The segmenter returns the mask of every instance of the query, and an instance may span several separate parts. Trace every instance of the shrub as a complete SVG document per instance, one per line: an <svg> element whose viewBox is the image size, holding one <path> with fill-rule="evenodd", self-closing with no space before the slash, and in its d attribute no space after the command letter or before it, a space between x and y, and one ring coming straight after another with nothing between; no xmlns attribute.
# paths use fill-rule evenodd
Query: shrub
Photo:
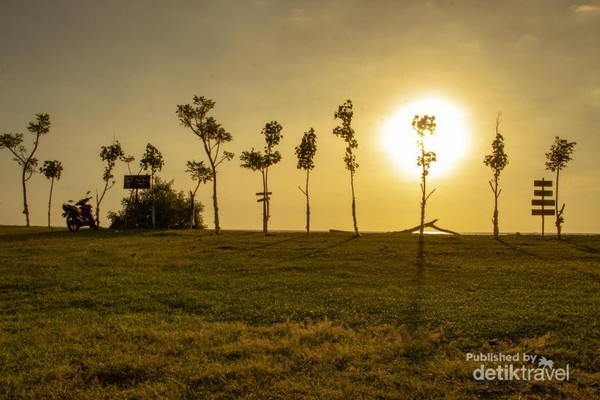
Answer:
<svg viewBox="0 0 600 400"><path fill-rule="evenodd" d="M190 198L182 191L178 192L172 188L174 180L168 182L156 177L153 188L139 192L137 203L133 192L121 201L123 209L117 212L109 212L108 217L111 221L111 228L152 228L152 205L154 201L156 220L156 228L169 229L177 229L190 228L192 224L192 210ZM205 228L201 214L204 208L201 202L195 202L194 217L197 227Z"/></svg>

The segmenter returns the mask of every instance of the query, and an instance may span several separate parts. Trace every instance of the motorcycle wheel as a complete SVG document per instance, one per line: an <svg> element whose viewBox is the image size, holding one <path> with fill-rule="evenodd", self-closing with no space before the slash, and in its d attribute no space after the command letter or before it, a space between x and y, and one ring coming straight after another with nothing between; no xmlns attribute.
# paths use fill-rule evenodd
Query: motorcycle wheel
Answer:
<svg viewBox="0 0 600 400"><path fill-rule="evenodd" d="M98 226L96 224L94 219L92 218L90 221L89 225L91 229L97 230L98 228Z"/></svg>
<svg viewBox="0 0 600 400"><path fill-rule="evenodd" d="M70 216L67 216L66 221L67 227L69 231L75 231L79 230L79 226L76 221L75 219Z"/></svg>

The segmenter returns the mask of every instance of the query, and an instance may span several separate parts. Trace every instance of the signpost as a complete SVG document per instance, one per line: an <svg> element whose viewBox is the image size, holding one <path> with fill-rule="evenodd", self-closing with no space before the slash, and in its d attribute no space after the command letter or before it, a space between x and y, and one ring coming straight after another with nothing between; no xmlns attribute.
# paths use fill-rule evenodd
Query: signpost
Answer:
<svg viewBox="0 0 600 400"><path fill-rule="evenodd" d="M546 188L552 188L552 181L547 181L542 178L542 180L534 180L534 187L539 187L542 189L534 189L534 196L542 197L539 199L532 199L531 204L533 206L541 206L541 208L532 208L531 215L538 216L542 216L542 237L545 233L545 215L551 216L555 215L556 211L554 207L555 207L555 200L545 198L550 197L554 194L552 190L547 190Z"/></svg>
<svg viewBox="0 0 600 400"><path fill-rule="evenodd" d="M138 189L151 189L151 175L124 175L124 189L128 189L135 190L135 204L134 206L137 211L138 201Z"/></svg>
<svg viewBox="0 0 600 400"><path fill-rule="evenodd" d="M260 192L256 193L256 196L262 196L261 198L257 199L257 202L262 202L270 200L270 198L269 196L273 193L271 192L267 192L265 195L265 192Z"/></svg>

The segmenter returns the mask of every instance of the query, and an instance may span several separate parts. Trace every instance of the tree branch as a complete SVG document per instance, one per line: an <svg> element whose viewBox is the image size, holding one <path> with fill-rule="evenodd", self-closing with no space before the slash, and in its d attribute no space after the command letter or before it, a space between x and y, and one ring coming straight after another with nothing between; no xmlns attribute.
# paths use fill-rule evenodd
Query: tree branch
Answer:
<svg viewBox="0 0 600 400"><path fill-rule="evenodd" d="M426 196L425 201L427 201L431 195L435 192L436 189L434 189Z"/></svg>

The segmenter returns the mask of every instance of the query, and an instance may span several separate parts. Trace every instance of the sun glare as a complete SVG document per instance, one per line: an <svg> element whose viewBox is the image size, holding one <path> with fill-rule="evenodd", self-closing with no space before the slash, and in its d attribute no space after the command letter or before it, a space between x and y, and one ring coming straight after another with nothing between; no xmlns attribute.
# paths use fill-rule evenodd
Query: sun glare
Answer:
<svg viewBox="0 0 600 400"><path fill-rule="evenodd" d="M435 135L425 139L425 151L436 151L437 161L431 164L430 176L440 176L448 174L458 165L468 149L468 134L463 111L448 101L438 98L427 98L414 101L402 106L388 119L383 128L381 144L400 172L413 177L419 177L421 173L421 167L417 167L417 159L419 152L417 145L417 136L411 125L412 120L415 115L432 115L436 116L437 129Z"/></svg>

